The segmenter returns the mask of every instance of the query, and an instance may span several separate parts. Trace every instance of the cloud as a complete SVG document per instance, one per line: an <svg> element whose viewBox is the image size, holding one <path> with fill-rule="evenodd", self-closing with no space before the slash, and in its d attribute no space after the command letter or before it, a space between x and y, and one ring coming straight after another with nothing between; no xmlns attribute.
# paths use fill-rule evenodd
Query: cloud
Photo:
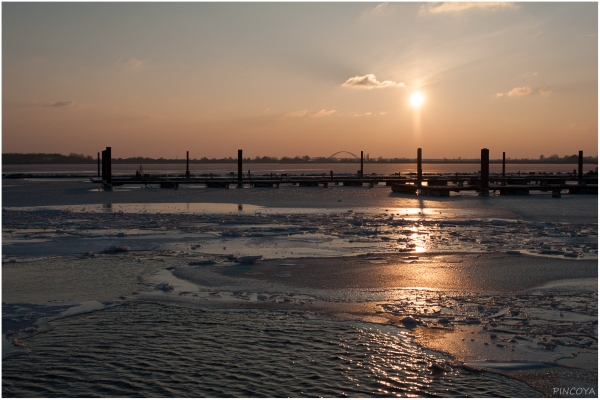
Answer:
<svg viewBox="0 0 600 400"><path fill-rule="evenodd" d="M442 13L457 13L469 9L490 10L495 11L503 9L515 9L519 8L519 5L515 3L503 2L445 2L440 4L436 3L431 3L424 6L429 13L439 14Z"/></svg>
<svg viewBox="0 0 600 400"><path fill-rule="evenodd" d="M316 118L329 116L335 113L337 111L335 110L329 110L321 109L321 110L309 116L313 117L317 117Z"/></svg>
<svg viewBox="0 0 600 400"><path fill-rule="evenodd" d="M505 93L500 92L495 94L496 97L501 97L508 96L512 97L519 96L524 96L532 94L533 95L538 94L543 97L548 97L552 95L553 91L544 87L540 89L535 89L535 90L528 86L523 87L516 87L509 91Z"/></svg>
<svg viewBox="0 0 600 400"><path fill-rule="evenodd" d="M374 12L378 12L382 11L388 7L389 5L389 3L388 2L384 2L379 4L373 9Z"/></svg>
<svg viewBox="0 0 600 400"><path fill-rule="evenodd" d="M67 100L69 101L58 101L51 103L46 104L43 106L50 107L68 107L73 105L76 103L72 100Z"/></svg>
<svg viewBox="0 0 600 400"><path fill-rule="evenodd" d="M569 128L573 130L582 131L587 129L587 125L584 125L573 122L568 125L568 129Z"/></svg>
<svg viewBox="0 0 600 400"><path fill-rule="evenodd" d="M374 74L369 74L362 76L357 76L350 78L341 85L347 87L365 89L383 88L390 87L405 87L404 83L391 81L385 81L379 82Z"/></svg>
<svg viewBox="0 0 600 400"><path fill-rule="evenodd" d="M143 65L144 61L136 59L135 57L132 57L128 59L119 58L121 59L117 60L117 65L118 65L131 69L136 69Z"/></svg>
<svg viewBox="0 0 600 400"><path fill-rule="evenodd" d="M510 96L521 96L528 95L532 93L532 89L529 87L515 87L505 95Z"/></svg>
<svg viewBox="0 0 600 400"><path fill-rule="evenodd" d="M365 18L372 17L383 14L388 8L389 10L389 4L388 2L384 2L379 4L373 8L368 8L370 9L365 10L361 13L361 17Z"/></svg>
<svg viewBox="0 0 600 400"><path fill-rule="evenodd" d="M75 105L75 100L63 100L46 103L44 103L38 100L30 100L28 101L7 101L3 102L2 107L5 108L15 108L15 107L19 108L23 107L27 108L48 107L69 107Z"/></svg>
<svg viewBox="0 0 600 400"><path fill-rule="evenodd" d="M368 111L370 112L360 113L355 112L350 114L353 117L361 117L376 116L379 114L372 112ZM385 113L381 113L380 111L379 115L385 115Z"/></svg>
<svg viewBox="0 0 600 400"><path fill-rule="evenodd" d="M296 111L287 113L283 115L280 119L281 120L292 118L296 118L303 117L307 115L307 110L299 110L301 111Z"/></svg>

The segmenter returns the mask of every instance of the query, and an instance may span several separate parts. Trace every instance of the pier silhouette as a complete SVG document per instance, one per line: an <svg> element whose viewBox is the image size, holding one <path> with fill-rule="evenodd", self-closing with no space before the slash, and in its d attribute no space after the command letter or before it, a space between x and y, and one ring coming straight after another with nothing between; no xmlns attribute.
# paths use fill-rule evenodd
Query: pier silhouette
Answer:
<svg viewBox="0 0 600 400"><path fill-rule="evenodd" d="M283 184L294 185L301 187L328 187L332 185L373 187L380 184L390 186L393 192L418 195L446 197L450 196L450 192L475 191L480 196L489 196L490 192L497 192L502 195L527 195L532 191L552 192L552 196L559 198L564 189L569 194L597 194L598 173L583 173L583 151L579 151L577 172L565 174L529 173L506 173L506 152L502 158L502 173L489 173L489 149L485 148L481 150L481 168L479 173L461 174L428 174L423 172L422 148L417 148L417 173L382 175L364 175L364 152L360 156L360 170L355 174L334 174L333 170L328 175L314 176L293 176L286 173L274 174L253 175L249 169L247 175L243 173L243 150L239 148L237 162L238 166L237 177L196 176L191 174L189 167L189 151L186 152L186 169L184 174L175 177L153 176L149 174L139 174L129 177L112 175L111 159L112 147L107 147L102 153L102 159L98 158L99 179L92 179L93 182L101 183L104 190L111 190L115 186L130 184L157 185L162 188L178 189L179 185L204 185L209 188L229 188L231 184L241 188L247 185L254 187L278 187ZM346 151L340 151L331 156L341 153L355 154Z"/></svg>

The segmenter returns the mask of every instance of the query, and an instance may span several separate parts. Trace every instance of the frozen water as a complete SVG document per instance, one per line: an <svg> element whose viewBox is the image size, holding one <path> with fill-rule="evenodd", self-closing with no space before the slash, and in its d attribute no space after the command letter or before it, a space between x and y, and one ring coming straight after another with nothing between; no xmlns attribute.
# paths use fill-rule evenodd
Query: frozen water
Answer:
<svg viewBox="0 0 600 400"><path fill-rule="evenodd" d="M8 325L26 328L40 318L103 310L119 297L130 302L149 301L201 309L264 309L306 313L306 318L356 320L411 328L408 334L424 347L436 349L474 368L516 370L547 368L548 364L589 368L597 359L597 283L588 278L597 276L597 197L564 196L561 200L540 196L534 199L457 197L447 201L425 200L392 195L387 187L314 189L289 187L278 190L218 190L191 188L175 192L155 189L111 193L79 191L82 182L56 182L56 187L36 182L48 190L47 204L34 204L39 188L20 183L7 189L3 211L3 294ZM69 304L50 303L44 311L29 305L11 308L18 301L43 304L52 300L72 300ZM232 262L237 256L262 255L266 260L248 265ZM128 246L129 252L104 253L110 246ZM547 283L570 276L586 279ZM170 292L157 289L161 283L174 287ZM17 207L16 194L30 207ZM329 257L325 264L314 261ZM27 342L25 331L18 336Z"/></svg>

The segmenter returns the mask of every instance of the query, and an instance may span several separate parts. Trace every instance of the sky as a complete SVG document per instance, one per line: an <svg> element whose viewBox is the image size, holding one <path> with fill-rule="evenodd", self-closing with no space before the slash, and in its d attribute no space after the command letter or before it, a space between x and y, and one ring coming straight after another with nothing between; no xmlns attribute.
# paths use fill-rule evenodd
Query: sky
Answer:
<svg viewBox="0 0 600 400"><path fill-rule="evenodd" d="M339 151L370 153L370 157L416 157L416 149L421 146L424 158L479 158L481 148L490 148L490 157L537 158L541 155L598 155L598 3L2 3L2 152L80 153L91 156L111 145L113 157L183 158L188 150L191 158L236 157L238 148L247 156L329 156ZM417 92L423 101L413 101Z"/></svg>

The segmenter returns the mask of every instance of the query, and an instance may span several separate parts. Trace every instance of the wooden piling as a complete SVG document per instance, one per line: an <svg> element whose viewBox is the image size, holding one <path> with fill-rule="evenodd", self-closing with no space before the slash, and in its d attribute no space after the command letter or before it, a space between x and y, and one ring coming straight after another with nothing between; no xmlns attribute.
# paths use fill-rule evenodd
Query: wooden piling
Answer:
<svg viewBox="0 0 600 400"><path fill-rule="evenodd" d="M505 156L505 152L503 152L502 169L502 176L504 179L505 175L505 164L506 160Z"/></svg>
<svg viewBox="0 0 600 400"><path fill-rule="evenodd" d="M361 159L360 176L361 180L363 177L363 171L364 173L363 164L363 151L361 151Z"/></svg>
<svg viewBox="0 0 600 400"><path fill-rule="evenodd" d="M189 151L186 151L186 178L188 179L190 178L189 161Z"/></svg>
<svg viewBox="0 0 600 400"><path fill-rule="evenodd" d="M106 152L104 149L102 152L102 165L101 178L103 183L105 182L106 172Z"/></svg>
<svg viewBox="0 0 600 400"><path fill-rule="evenodd" d="M101 167L100 152L98 152L97 155L97 176L100 177L101 177Z"/></svg>
<svg viewBox="0 0 600 400"><path fill-rule="evenodd" d="M333 180L333 172L331 169L330 174L330 178L332 182Z"/></svg>
<svg viewBox="0 0 600 400"><path fill-rule="evenodd" d="M422 180L422 150L423 149L419 148L417 150L417 186L421 186Z"/></svg>
<svg viewBox="0 0 600 400"><path fill-rule="evenodd" d="M106 147L107 171L106 180L108 185L112 187L112 166L111 164L112 160L111 151L111 147Z"/></svg>
<svg viewBox="0 0 600 400"><path fill-rule="evenodd" d="M579 152L578 163L578 183L581 184L583 183L583 151L580 150Z"/></svg>
<svg viewBox="0 0 600 400"><path fill-rule="evenodd" d="M489 196L489 149L485 148L481 150L481 183L479 196Z"/></svg>
<svg viewBox="0 0 600 400"><path fill-rule="evenodd" d="M243 155L242 149L239 149L238 152L238 184L237 186L238 188L243 186L242 181L243 176L242 175L242 153Z"/></svg>
<svg viewBox="0 0 600 400"><path fill-rule="evenodd" d="M112 179L111 156L111 147L106 147L106 150L102 151L102 186L105 191L109 191L112 190Z"/></svg>

